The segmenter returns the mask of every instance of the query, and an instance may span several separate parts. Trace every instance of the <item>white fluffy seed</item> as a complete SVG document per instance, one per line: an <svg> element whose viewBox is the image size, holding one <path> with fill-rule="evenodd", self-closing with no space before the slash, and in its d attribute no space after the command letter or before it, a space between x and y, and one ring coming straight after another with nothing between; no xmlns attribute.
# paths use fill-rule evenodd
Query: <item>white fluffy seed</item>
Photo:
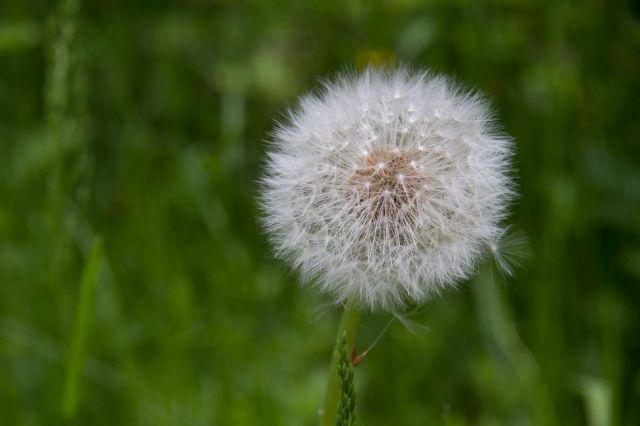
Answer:
<svg viewBox="0 0 640 426"><path fill-rule="evenodd" d="M504 232L500 225L513 194L512 180L509 176L512 142L503 135L494 135L492 120L485 100L477 94L466 94L443 77L399 69L391 72L369 69L357 75L340 77L319 95L308 95L292 113L290 122L276 129L261 182L262 220L279 256L288 260L301 275L304 282L314 282L338 301L354 300L371 309L396 310L408 302L419 303L441 290L470 276L485 247L493 248ZM318 168L328 157L336 169ZM316 139L304 139L308 134L318 134ZM325 150L326 145L342 149Z"/></svg>

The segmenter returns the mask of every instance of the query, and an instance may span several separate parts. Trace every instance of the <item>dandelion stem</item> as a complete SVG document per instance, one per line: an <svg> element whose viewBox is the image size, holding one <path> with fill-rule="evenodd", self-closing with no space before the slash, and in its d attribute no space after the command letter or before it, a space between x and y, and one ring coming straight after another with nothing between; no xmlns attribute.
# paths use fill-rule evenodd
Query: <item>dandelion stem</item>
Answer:
<svg viewBox="0 0 640 426"><path fill-rule="evenodd" d="M340 339L345 334L349 348L353 347L359 321L360 317L360 309L353 304L346 304L337 332L335 346L334 346L327 384L324 407L321 417L321 426L335 426L337 414L339 396L339 379L338 375L339 347Z"/></svg>

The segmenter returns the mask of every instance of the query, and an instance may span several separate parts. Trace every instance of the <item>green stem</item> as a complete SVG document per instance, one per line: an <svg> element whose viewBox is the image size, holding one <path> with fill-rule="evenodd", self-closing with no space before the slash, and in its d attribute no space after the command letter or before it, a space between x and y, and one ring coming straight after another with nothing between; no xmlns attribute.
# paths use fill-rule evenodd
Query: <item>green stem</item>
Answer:
<svg viewBox="0 0 640 426"><path fill-rule="evenodd" d="M346 333L348 347L353 348L358 325L360 317L360 311L358 307L351 304L346 306L341 319L336 336L336 340L333 351L326 391L324 407L321 417L321 426L335 426L339 399L339 380L338 376L339 344L341 336Z"/></svg>

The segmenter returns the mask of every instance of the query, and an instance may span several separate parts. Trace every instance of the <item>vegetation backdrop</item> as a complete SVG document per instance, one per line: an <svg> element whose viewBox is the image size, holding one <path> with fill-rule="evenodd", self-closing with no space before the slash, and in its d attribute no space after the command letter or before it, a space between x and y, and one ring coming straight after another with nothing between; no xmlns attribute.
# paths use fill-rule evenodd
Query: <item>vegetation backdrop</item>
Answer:
<svg viewBox="0 0 640 426"><path fill-rule="evenodd" d="M529 254L513 279L497 279L485 267L476 279L426 305L412 318L427 328L416 334L396 323L356 371L359 422L368 425L636 425L640 423L640 8L638 1L558 0L432 0L188 1L3 0L0 6L0 417L2 425L316 425L339 312L313 289L299 287L295 276L273 257L257 221L256 190L268 132L300 94L319 87L318 79L371 63L406 63L448 74L489 96L506 131L517 140L516 166L521 196L513 208L512 222L529 236ZM357 342L366 347L388 321L387 315L366 315Z"/></svg>

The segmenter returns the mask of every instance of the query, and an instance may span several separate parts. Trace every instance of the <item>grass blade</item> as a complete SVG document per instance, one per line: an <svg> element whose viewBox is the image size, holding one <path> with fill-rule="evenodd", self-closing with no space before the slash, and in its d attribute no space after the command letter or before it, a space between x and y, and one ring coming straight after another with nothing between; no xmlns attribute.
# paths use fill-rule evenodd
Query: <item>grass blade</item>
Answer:
<svg viewBox="0 0 640 426"><path fill-rule="evenodd" d="M85 265L80 282L80 288L74 328L69 349L62 402L62 414L65 419L73 418L77 411L79 395L80 375L84 367L84 362L87 350L87 342L94 305L96 288L103 249L102 239L98 238Z"/></svg>

